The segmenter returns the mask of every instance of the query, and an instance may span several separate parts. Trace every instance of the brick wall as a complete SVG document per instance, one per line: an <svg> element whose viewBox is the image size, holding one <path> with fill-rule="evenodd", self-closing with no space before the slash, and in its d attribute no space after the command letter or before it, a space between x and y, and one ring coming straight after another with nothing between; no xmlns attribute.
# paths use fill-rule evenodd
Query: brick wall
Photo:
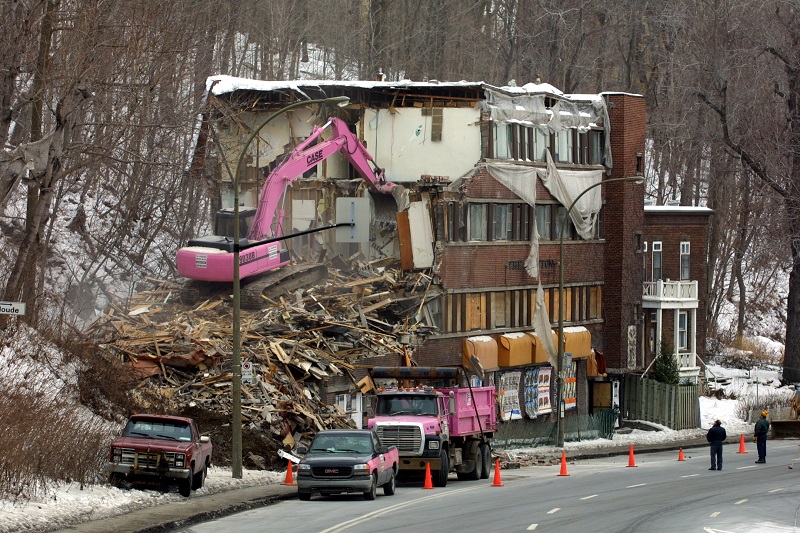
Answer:
<svg viewBox="0 0 800 533"><path fill-rule="evenodd" d="M641 231L643 220L643 198L644 186L630 182L604 184L606 203L604 207L605 269L604 307L605 326L603 351L610 369L625 369L628 365L628 327L634 325L639 332L640 309L642 289L640 269L640 257L637 253L637 233ZM644 152L646 129L646 111L644 97L625 94L608 94L607 98L611 128L610 142L613 160L612 179L637 176L637 160ZM641 339L636 338L636 347L640 346Z"/></svg>

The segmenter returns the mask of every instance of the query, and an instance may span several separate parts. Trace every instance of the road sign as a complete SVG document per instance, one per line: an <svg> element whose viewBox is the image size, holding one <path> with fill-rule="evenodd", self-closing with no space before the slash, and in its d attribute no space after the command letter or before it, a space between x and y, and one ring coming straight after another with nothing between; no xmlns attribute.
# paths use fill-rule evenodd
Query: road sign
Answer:
<svg viewBox="0 0 800 533"><path fill-rule="evenodd" d="M25 315L26 311L26 304L23 302L0 302L0 314L19 315Z"/></svg>
<svg viewBox="0 0 800 533"><path fill-rule="evenodd" d="M243 362L241 366L241 373L242 383L250 384L254 381L253 366L251 362Z"/></svg>

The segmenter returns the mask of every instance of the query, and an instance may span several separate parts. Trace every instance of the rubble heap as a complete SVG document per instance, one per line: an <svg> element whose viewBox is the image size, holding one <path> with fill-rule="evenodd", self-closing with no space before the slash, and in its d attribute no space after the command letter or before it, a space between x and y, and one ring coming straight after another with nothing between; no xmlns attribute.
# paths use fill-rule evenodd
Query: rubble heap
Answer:
<svg viewBox="0 0 800 533"><path fill-rule="evenodd" d="M260 311L241 310L241 360L253 369L253 379L242 379L242 418L244 428L263 433L274 442L275 449L291 449L299 439L306 439L321 429L352 426L352 421L338 406L329 404L320 395L320 384L335 376L347 375L356 390L354 370L363 365L363 358L396 355L399 364L405 349L397 339L403 334L415 334L428 327L416 319L429 292L431 278L425 273L404 274L392 264L385 261L359 265L355 270L330 269L328 284L284 295L276 301L266 299ZM125 308L113 307L92 325L88 334L118 361L131 381L155 385L177 413L199 408L229 417L232 409L232 296L220 294L191 306L181 303L179 296L181 281L150 280L156 288L135 294Z"/></svg>

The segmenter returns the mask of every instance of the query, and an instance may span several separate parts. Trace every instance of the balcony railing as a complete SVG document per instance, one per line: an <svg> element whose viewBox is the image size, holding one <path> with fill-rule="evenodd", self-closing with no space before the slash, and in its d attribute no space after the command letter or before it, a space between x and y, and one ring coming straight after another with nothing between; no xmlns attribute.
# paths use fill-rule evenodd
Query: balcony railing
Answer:
<svg viewBox="0 0 800 533"><path fill-rule="evenodd" d="M697 281L683 281L660 280L652 282L643 282L643 299L654 300L697 300L698 296L698 285Z"/></svg>

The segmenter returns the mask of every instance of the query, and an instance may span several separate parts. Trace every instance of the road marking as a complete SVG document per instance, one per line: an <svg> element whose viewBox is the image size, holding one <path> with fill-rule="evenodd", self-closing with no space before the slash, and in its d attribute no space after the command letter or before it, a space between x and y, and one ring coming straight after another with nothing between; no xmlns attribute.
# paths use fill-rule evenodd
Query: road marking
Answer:
<svg viewBox="0 0 800 533"><path fill-rule="evenodd" d="M743 499L734 503L736 504L734 505L738 505L744 503L748 501L747 499Z"/></svg>
<svg viewBox="0 0 800 533"><path fill-rule="evenodd" d="M779 488L777 489L776 489L769 491L769 493L773 493L783 490L783 488Z"/></svg>
<svg viewBox="0 0 800 533"><path fill-rule="evenodd" d="M643 486L648 485L645 483L639 483L641 484L636 484L625 487L627 488L634 488Z"/></svg>
<svg viewBox="0 0 800 533"><path fill-rule="evenodd" d="M700 476L700 474L690 474L692 475L688 475L680 476L683 478L687 478Z"/></svg>
<svg viewBox="0 0 800 533"><path fill-rule="evenodd" d="M745 469L756 468L756 466L754 465L750 465L752 466L739 467L736 469L742 470L740 469Z"/></svg>
<svg viewBox="0 0 800 533"><path fill-rule="evenodd" d="M561 508L554 508L547 512L547 514L553 514L561 510Z"/></svg>
<svg viewBox="0 0 800 533"><path fill-rule="evenodd" d="M592 495L580 498L582 500L587 500L598 496L599 495L595 494L593 495Z"/></svg>
<svg viewBox="0 0 800 533"><path fill-rule="evenodd" d="M368 520L379 517L394 511L399 510L423 501L427 501L459 493L477 489L479 487L468 487L440 493L426 496L390 506L385 508L370 512L355 518L335 525L322 531L321 533L336 533L350 528Z"/></svg>
<svg viewBox="0 0 800 533"><path fill-rule="evenodd" d="M704 527L704 531L707 533L735 533L725 530L714 529L709 527Z"/></svg>
<svg viewBox="0 0 800 533"><path fill-rule="evenodd" d="M538 525L539 524L532 524L526 528L528 531L532 531L536 529Z"/></svg>
<svg viewBox="0 0 800 533"><path fill-rule="evenodd" d="M710 516L710 518L714 518L718 516L721 513L719 512L713 512Z"/></svg>

